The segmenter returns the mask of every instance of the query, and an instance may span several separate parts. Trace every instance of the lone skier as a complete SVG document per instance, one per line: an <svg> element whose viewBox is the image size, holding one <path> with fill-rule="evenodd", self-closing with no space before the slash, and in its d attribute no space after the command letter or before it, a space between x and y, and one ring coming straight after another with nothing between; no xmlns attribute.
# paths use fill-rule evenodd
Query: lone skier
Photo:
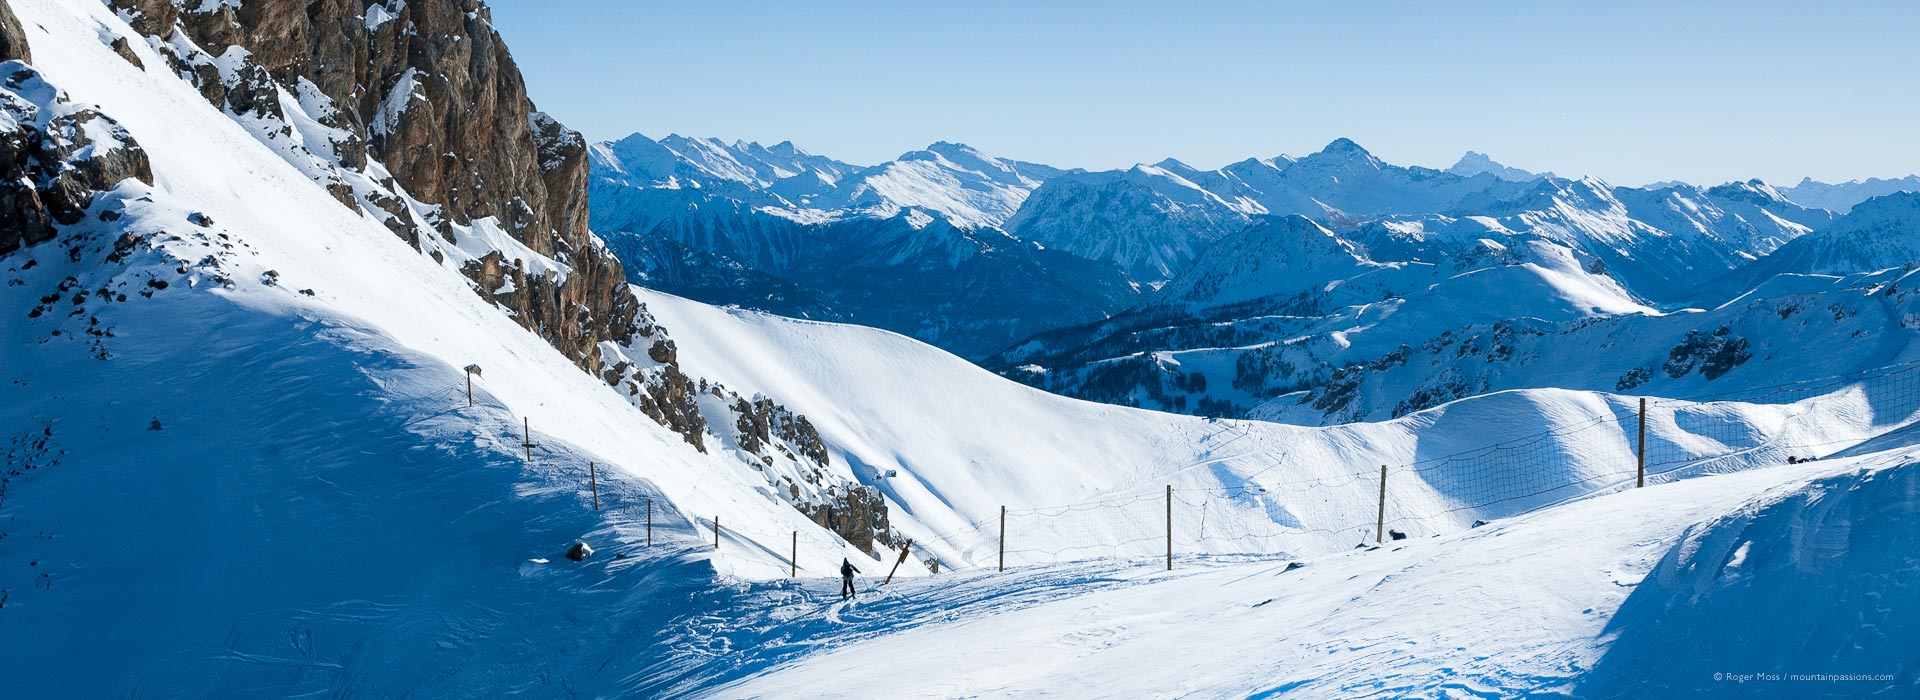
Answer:
<svg viewBox="0 0 1920 700"><path fill-rule="evenodd" d="M856 595L853 577L859 570L851 564L850 560L843 558L843 562L840 569L843 579L842 598L845 600Z"/></svg>

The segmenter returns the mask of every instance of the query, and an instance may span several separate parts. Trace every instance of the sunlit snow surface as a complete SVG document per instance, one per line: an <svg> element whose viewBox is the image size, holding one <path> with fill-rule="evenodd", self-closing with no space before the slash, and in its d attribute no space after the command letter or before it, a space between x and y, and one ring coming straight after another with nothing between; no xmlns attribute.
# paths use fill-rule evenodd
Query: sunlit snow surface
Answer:
<svg viewBox="0 0 1920 700"><path fill-rule="evenodd" d="M1153 559L916 580L842 606L817 587L768 586L760 596L766 609L739 619L687 625L686 636L751 640L732 654L707 660L696 695L731 698L990 697L1126 698L1671 697L1906 697L1919 690L1920 659L1902 636L1920 629L1919 547L1911 526L1920 511L1920 472L1911 449L1843 462L1795 466L1681 482L1587 501L1463 533L1313 559L1295 570L1282 561L1181 559L1171 573ZM1858 681L1791 680L1795 673L1886 675ZM1783 674L1780 680L1732 678L1757 673Z"/></svg>

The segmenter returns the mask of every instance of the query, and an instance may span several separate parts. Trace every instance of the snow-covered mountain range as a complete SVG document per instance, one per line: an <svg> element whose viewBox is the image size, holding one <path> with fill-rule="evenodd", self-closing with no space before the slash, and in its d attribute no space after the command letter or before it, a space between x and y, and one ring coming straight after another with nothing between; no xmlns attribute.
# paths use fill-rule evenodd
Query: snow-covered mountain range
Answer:
<svg viewBox="0 0 1920 700"><path fill-rule="evenodd" d="M1866 200L1898 192L1920 192L1920 175L1909 175L1904 177L1888 179L1870 178L1839 183L1825 183L1806 178L1794 186L1780 189L1790 198L1806 206L1826 209L1845 214L1853 207Z"/></svg>
<svg viewBox="0 0 1920 700"><path fill-rule="evenodd" d="M1726 337L1735 299L1759 326L1772 326L1761 306L1806 303L1746 294L1780 272L1829 272L1811 262L1789 269L1784 261L1870 255L1880 266L1856 260L1848 271L1884 270L1900 251L1871 252L1901 240L1918 222L1891 198L1865 207L1859 218L1801 206L1759 180L1714 186L1614 187L1592 177L1574 180L1543 176L1507 184L1465 197L1433 213L1311 219L1250 216L1254 223L1205 247L1187 267L1139 305L1105 320L1039 335L985 361L1011 378L1083 398L1187 412L1319 423L1389 418L1445 401L1508 388L1551 386L1620 390L1652 383L1655 391L1682 391L1684 372L1665 377L1659 369L1736 341L1703 344L1699 337ZM1825 365L1836 356L1866 362L1887 358L1884 348L1861 348L1838 335L1827 341L1848 349L1830 356L1798 359ZM1576 339L1606 327L1605 348L1632 337L1637 354L1589 352L1593 341ZM1769 382L1780 370L1754 369L1720 383ZM1822 292L1845 298L1882 282L1863 282ZM1580 368L1544 374L1522 369L1534 362ZM1804 332L1757 327L1748 332L1766 339ZM1823 240L1845 252L1811 252ZM1884 234L1859 233L1867 218ZM1840 322L1830 332L1858 333ZM1799 283L1792 294L1813 291Z"/></svg>
<svg viewBox="0 0 1920 700"><path fill-rule="evenodd" d="M793 316L853 321L906 333L976 358L1046 329L1102 318L1136 302L1140 290L1115 266L1057 252L1010 236L998 227L1042 180L1062 173L1048 166L994 158L964 145L941 142L878 166L860 167L805 153L784 142L773 147L671 136L657 141L638 135L590 147L592 224L629 266L632 281L721 304L738 304Z"/></svg>
<svg viewBox="0 0 1920 700"><path fill-rule="evenodd" d="M1039 335L1165 304L1152 291L1174 282L1209 249L1268 216L1305 215L1386 262L1436 262L1456 249L1518 233L1579 252L1636 303L1656 307L1689 301L1692 287L1731 271L1836 218L1831 210L1804 205L1760 180L1704 187L1675 183L1636 188L1512 169L1472 151L1447 171L1388 164L1347 138L1306 157L1251 158L1212 171L1171 160L1114 171L1071 171L989 156L959 144L939 143L878 166L860 167L803 152L792 145L636 136L592 146L594 223L628 263L632 280L713 303L734 304L796 316L863 323L903 332L978 359ZM969 303L932 305L873 290L875 280L904 281Z"/></svg>

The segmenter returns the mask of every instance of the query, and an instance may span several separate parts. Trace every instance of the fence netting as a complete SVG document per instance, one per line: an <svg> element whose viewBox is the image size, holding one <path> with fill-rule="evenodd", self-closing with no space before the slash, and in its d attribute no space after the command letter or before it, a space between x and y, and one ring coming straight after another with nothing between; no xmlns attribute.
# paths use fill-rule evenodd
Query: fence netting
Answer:
<svg viewBox="0 0 1920 700"><path fill-rule="evenodd" d="M1201 554L1298 554L1450 532L1595 495L1688 477L1811 460L1913 424L1920 413L1920 361L1739 391L1674 398L1607 396L1605 410L1534 433L1431 453L1418 450L1411 459L1288 480L1283 447L1270 466L1232 486L1136 488L1060 506L1007 510L1003 518L988 517L934 538L986 543L965 548L965 566L988 567L1112 558L1154 558Z"/></svg>

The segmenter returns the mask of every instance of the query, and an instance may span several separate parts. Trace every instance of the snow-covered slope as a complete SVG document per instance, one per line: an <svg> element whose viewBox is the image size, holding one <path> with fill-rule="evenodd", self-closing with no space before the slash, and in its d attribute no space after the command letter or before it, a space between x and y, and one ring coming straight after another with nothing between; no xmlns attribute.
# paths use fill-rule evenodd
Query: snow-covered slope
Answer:
<svg viewBox="0 0 1920 700"><path fill-rule="evenodd" d="M1809 235L1783 247L1774 255L1755 263L1748 274L1773 275L1785 273L1839 275L1903 267L1920 261L1920 192L1902 192L1869 199L1854 206L1849 214Z"/></svg>
<svg viewBox="0 0 1920 700"><path fill-rule="evenodd" d="M551 445L597 453L608 475L672 483L667 496L697 511L700 503L720 512L737 507L736 516L806 522L795 512L762 503L765 480L732 454L699 453L601 377L582 372L573 362L476 293L466 279L418 252L361 209L348 209L239 123L214 110L192 86L156 68L166 62L137 48L149 69L132 66L104 43L132 32L106 8L84 0L25 0L13 4L30 23L39 70L65 93L115 115L151 158L157 184L150 188L132 181L96 200L87 220L65 230L60 243L23 250L8 257L8 304L25 322L8 324L10 353L17 353L16 388L40 381L91 387L88 372L35 373L31 365L66 362L75 353L109 365L120 352L218 373L220 365L192 362L195 352L241 353L273 341L217 332L222 324L306 327L318 343L399 353L450 387L467 364L481 366L480 393L503 414L527 418ZM227 380L188 373L135 387L146 401L188 413L197 402L235 398L199 390L195 381ZM30 393L40 400L10 404L16 411L81 418L52 400L64 390L49 386ZM96 290L92 295L59 295L57 306L37 298L48 288ZM643 356L646 350L608 344L602 351ZM116 239L121 233L149 231L163 235ZM368 368L370 381L384 380L377 368ZM395 390L396 399L418 386ZM166 311L141 308L164 303Z"/></svg>
<svg viewBox="0 0 1920 700"><path fill-rule="evenodd" d="M0 635L0 675L21 697L242 696L273 688L456 698L479 688L555 693L563 682L540 673L569 655L581 638L605 638L608 651L654 609L627 599L660 573L688 582L728 574L772 577L787 569L787 557L722 527L723 557L695 547L712 521L805 533L800 568L826 574L844 556L868 556L805 516L773 478L798 460L740 450L732 425L715 426L704 453L654 415L649 393L627 390L628 371L662 366L636 339L601 344L609 375L590 374L495 302L513 290L477 290L458 264L478 258L552 278L588 274L535 251L493 224L444 222L444 238L414 247L359 198L338 199L320 177L341 174L283 141L292 135L219 109L114 11L92 0L13 0L34 51L34 68L6 62L8 108L49 112L87 104L118 121L117 141L137 142L151 163L152 185L130 178L87 198L83 218L59 226L54 239L2 257L0 421L9 451L0 504L7 524L0 542L0 625L33 633ZM577 566L556 555L578 538L605 552ZM633 616L583 624L573 611L626 606ZM466 405L462 367L477 365L475 407ZM282 99L287 119L300 127L307 107ZM605 511L592 511L591 479L597 478ZM656 548L644 550L649 500Z"/></svg>
<svg viewBox="0 0 1920 700"><path fill-rule="evenodd" d="M1391 276L1393 268L1366 259L1355 246L1304 216L1290 215L1279 217L1268 217L1216 244L1179 277L1162 288L1155 298L1155 304L1181 304L1202 308L1232 305L1268 297L1292 298L1304 292L1322 291L1367 283L1356 279L1364 275Z"/></svg>
<svg viewBox="0 0 1920 700"><path fill-rule="evenodd" d="M831 190L808 200L809 207L866 216L890 217L909 207L924 210L966 228L1000 227L1042 181L1063 172L1049 166L995 158L963 144L938 142L922 150L907 152L895 160L851 173ZM786 191L781 184L774 185L774 192Z"/></svg>
<svg viewBox="0 0 1920 700"><path fill-rule="evenodd" d="M1204 505L1213 529L1180 537L1185 552L1327 552L1349 547L1373 530L1374 465L1391 464L1409 500L1390 509L1389 522L1419 536L1461 529L1474 520L1509 515L1621 482L1620 467L1634 463L1626 434L1635 418L1628 397L1552 390L1498 393L1455 402L1389 422L1306 428L1259 422L1213 421L1066 399L1014 384L909 338L870 329L716 308L661 294L641 292L649 307L674 334L691 371L745 392L765 395L810 417L839 464L851 465L856 479L877 485L895 505L895 527L952 568L994 565L999 536L992 523L1004 505L1017 513L1009 531L1008 563L1047 562L1079 556L1152 555L1164 547L1161 489L1247 495ZM1775 405L1658 403L1649 415L1650 452L1655 464L1682 465L1703 455L1740 451L1739 465L1778 463L1807 450L1788 446L1854 442L1905 426L1920 408L1920 392L1903 392L1904 382L1883 381L1857 393L1826 387L1772 397L1798 403ZM1525 465L1512 464L1506 448L1488 449L1507 442L1526 446ZM1438 459L1449 465L1432 471L1402 468Z"/></svg>
<svg viewBox="0 0 1920 700"><path fill-rule="evenodd" d="M1164 280L1183 267L1205 247L1235 229L1245 226L1251 216L1266 211L1251 201L1225 199L1165 167L1138 165L1127 170L1068 174L1054 178L1037 190L1007 225L1009 230L1023 239L1092 259L1113 261L1141 280Z"/></svg>
<svg viewBox="0 0 1920 700"><path fill-rule="evenodd" d="M844 697L1302 698L1503 697L1899 697L1915 693L1920 662L1899 639L1920 629L1920 587L1907 575L1920 545L1904 523L1915 517L1920 468L1908 450L1869 458L1702 479L1609 496L1460 534L1310 560L1300 569L1279 561L1215 564L1192 562L1171 573L1146 566L1094 565L1014 576L990 574L927 580L835 612L834 624L809 624L786 640L802 651L784 656L758 647L688 686L701 697L755 698ZM752 617L709 624L707 633L748 635L773 621Z"/></svg>

